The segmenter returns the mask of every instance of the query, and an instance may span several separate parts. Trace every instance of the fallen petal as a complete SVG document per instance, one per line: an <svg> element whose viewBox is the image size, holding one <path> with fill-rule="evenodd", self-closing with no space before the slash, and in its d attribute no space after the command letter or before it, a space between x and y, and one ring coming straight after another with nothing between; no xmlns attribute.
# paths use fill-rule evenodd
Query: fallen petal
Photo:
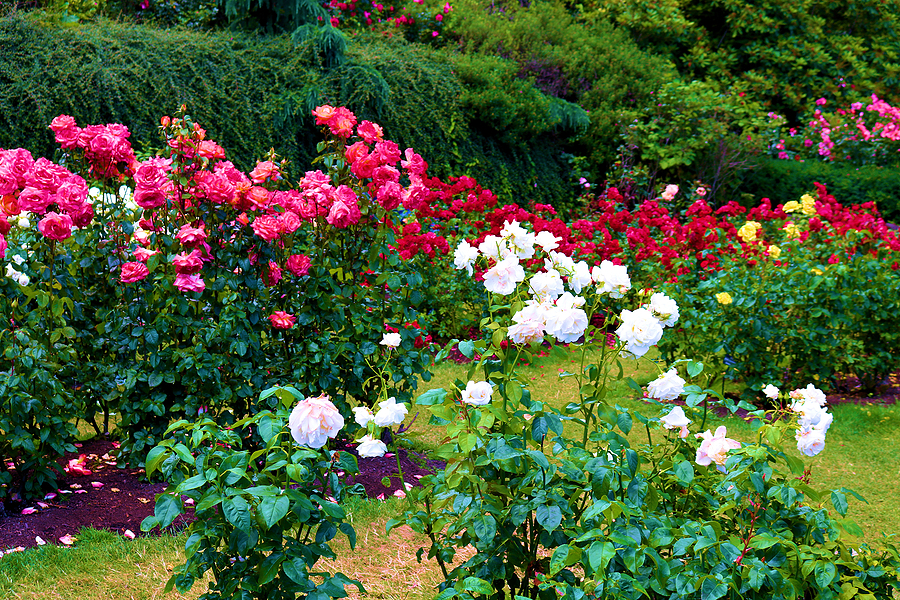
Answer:
<svg viewBox="0 0 900 600"><path fill-rule="evenodd" d="M102 488L105 485L101 482L98 482L94 481L96 482L91 482L91 486L96 489Z"/></svg>
<svg viewBox="0 0 900 600"><path fill-rule="evenodd" d="M397 489L393 494L393 496L400 498L404 498L406 497L406 493L404 491Z"/></svg>
<svg viewBox="0 0 900 600"><path fill-rule="evenodd" d="M117 492L121 491L117 488L110 488L111 491L115 493L116 492Z"/></svg>
<svg viewBox="0 0 900 600"><path fill-rule="evenodd" d="M126 529L123 535L126 539L132 540L135 539L135 535L130 529Z"/></svg>
<svg viewBox="0 0 900 600"><path fill-rule="evenodd" d="M86 490L80 489L75 491L76 494L86 494L87 492Z"/></svg>
<svg viewBox="0 0 900 600"><path fill-rule="evenodd" d="M45 545L46 543L46 541L42 538L40 536L36 536L35 540L38 545L41 546Z"/></svg>
<svg viewBox="0 0 900 600"><path fill-rule="evenodd" d="M44 499L47 500L52 500L56 498L57 496L57 494L53 493L49 493L45 495Z"/></svg>
<svg viewBox="0 0 900 600"><path fill-rule="evenodd" d="M70 484L70 486L69 487L73 489L80 489L83 487L79 484Z"/></svg>
<svg viewBox="0 0 900 600"><path fill-rule="evenodd" d="M42 502L38 502L36 503L40 508L45 509L49 507L49 504Z"/></svg>
<svg viewBox="0 0 900 600"><path fill-rule="evenodd" d="M184 500L184 504L190 506L194 505L194 499L190 498L187 498Z"/></svg>
<svg viewBox="0 0 900 600"><path fill-rule="evenodd" d="M77 538L68 534L65 535L59 538L59 541L63 544L69 546L69 545L73 545L76 541Z"/></svg>
<svg viewBox="0 0 900 600"><path fill-rule="evenodd" d="M37 508L32 507L28 507L24 509L23 509L21 514L24 515L28 515L33 514L38 512Z"/></svg>

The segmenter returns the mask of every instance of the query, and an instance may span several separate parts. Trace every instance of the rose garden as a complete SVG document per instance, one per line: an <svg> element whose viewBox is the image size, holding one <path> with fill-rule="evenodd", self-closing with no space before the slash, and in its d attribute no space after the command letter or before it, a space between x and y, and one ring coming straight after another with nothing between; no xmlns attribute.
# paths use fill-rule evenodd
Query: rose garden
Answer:
<svg viewBox="0 0 900 600"><path fill-rule="evenodd" d="M110 444L105 465L162 487L133 531L74 530L57 538L12 545L0 535L0 590L15 597L277 598L759 598L900 598L897 409L894 389L900 369L900 239L895 198L841 198L847 178L894 172L900 137L897 89L867 80L863 71L776 114L763 83L737 78L734 94L684 78L659 83L641 107L615 114L619 150L611 158L577 141L603 137L601 112L538 90L542 75L517 76L473 93L478 77L465 80L469 111L497 124L502 107L525 105L504 128L485 130L472 116L467 137L561 149L553 164L570 180L551 192L539 155L482 144L480 160L506 166L480 172L479 156L400 143L388 123L404 124L387 107L375 110L353 85L305 101L282 117L312 133L255 144L208 125L194 97L158 112L151 125L121 117L91 123L64 104L32 135L52 138L52 147L0 142L0 279L3 322L0 326L0 524L28 531L30 521L90 501L97 463L78 449L94 440ZM380 44L441 49L446 40L472 44L484 6L426 6L415 0L407 8L331 3L321 8L320 32L310 46L326 73L334 44L371 36ZM217 2L156 3L141 3L148 26L214 27ZM835 168L786 198L748 193L753 174L820 164ZM71 2L34 11L62 36L89 34L98 9ZM637 25L602 2L561 11L575 28L602 7L639 40ZM15 51L33 16L9 13L0 29L0 47ZM510 24L563 4L511 8ZM522 134L535 113L554 122ZM363 485L367 474L391 492L384 496ZM503 85L520 91L522 99L501 101ZM410 14L431 10L427 27ZM109 566L95 557L124 555Z"/></svg>

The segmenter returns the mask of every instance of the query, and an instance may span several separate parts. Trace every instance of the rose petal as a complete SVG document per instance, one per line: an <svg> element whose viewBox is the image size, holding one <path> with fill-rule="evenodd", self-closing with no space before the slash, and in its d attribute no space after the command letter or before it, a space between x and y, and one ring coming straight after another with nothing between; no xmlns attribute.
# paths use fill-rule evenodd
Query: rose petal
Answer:
<svg viewBox="0 0 900 600"><path fill-rule="evenodd" d="M110 488L110 491L116 493L114 492L118 492L121 491L117 488Z"/></svg>
<svg viewBox="0 0 900 600"><path fill-rule="evenodd" d="M195 501L191 498L187 498L184 500L184 504L190 506L194 505Z"/></svg>
<svg viewBox="0 0 900 600"><path fill-rule="evenodd" d="M91 486L96 489L102 488L105 485L101 482L99 482L93 481L95 482L91 482Z"/></svg>
<svg viewBox="0 0 900 600"><path fill-rule="evenodd" d="M36 503L40 508L45 509L49 507L49 504L42 502L38 502Z"/></svg>
<svg viewBox="0 0 900 600"><path fill-rule="evenodd" d="M74 446L78 448L80 448L84 445L80 443L74 443Z"/></svg>
<svg viewBox="0 0 900 600"><path fill-rule="evenodd" d="M65 535L59 538L59 541L63 544L68 546L74 544L77 538L68 534Z"/></svg>
<svg viewBox="0 0 900 600"><path fill-rule="evenodd" d="M126 539L132 540L136 537L134 533L129 529L126 529L123 535Z"/></svg>
<svg viewBox="0 0 900 600"><path fill-rule="evenodd" d="M57 496L57 494L53 493L49 493L45 495L44 499L47 500L52 500L56 498Z"/></svg>
<svg viewBox="0 0 900 600"><path fill-rule="evenodd" d="M61 494L70 494L73 492L70 490L59 490Z"/></svg>
<svg viewBox="0 0 900 600"><path fill-rule="evenodd" d="M23 509L21 513L23 515L28 515L33 514L38 512L37 508L31 507L26 507L28 508Z"/></svg>
<svg viewBox="0 0 900 600"><path fill-rule="evenodd" d="M87 492L86 490L80 489L75 491L76 494L86 494Z"/></svg>
<svg viewBox="0 0 900 600"><path fill-rule="evenodd" d="M38 544L36 545L42 546L46 544L46 541L42 538L40 536L36 536L35 541Z"/></svg>
<svg viewBox="0 0 900 600"><path fill-rule="evenodd" d="M73 489L80 489L83 487L79 484L70 484L70 486L69 487Z"/></svg>
<svg viewBox="0 0 900 600"><path fill-rule="evenodd" d="M404 491L397 489L393 494L393 496L400 498L404 498L406 497L406 493Z"/></svg>

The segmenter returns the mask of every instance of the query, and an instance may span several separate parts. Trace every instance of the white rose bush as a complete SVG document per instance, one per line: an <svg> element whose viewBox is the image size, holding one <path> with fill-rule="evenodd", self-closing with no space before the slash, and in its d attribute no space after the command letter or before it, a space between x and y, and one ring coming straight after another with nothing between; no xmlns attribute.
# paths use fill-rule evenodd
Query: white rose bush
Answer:
<svg viewBox="0 0 900 600"><path fill-rule="evenodd" d="M459 242L452 265L465 277L480 278L488 295L481 340L453 342L437 357L439 361L454 345L471 360L467 374L447 388L427 391L415 403L431 412L431 425L445 427L445 441L436 452L447 466L410 491L411 507L402 517L389 521L388 530L404 523L431 541L420 553L438 562L444 576L437 598L659 598L692 597L713 600L726 597L757 598L836 597L844 590L888 589L887 577L869 575L866 554L854 557L839 537L840 531L859 534L859 527L845 518L847 489L820 492L811 487L809 473L803 462L780 448L793 435L801 453L811 456L820 450L831 417L824 408L824 396L811 386L788 395L792 402L768 413L690 382L704 377L702 362L683 360L664 368L644 389L629 378L624 381L646 400L649 411L630 410L612 402L610 388L622 378L623 362L653 358L652 349L680 319L677 302L659 291L634 292L626 267L605 261L593 265L558 252L554 235L545 231L534 233L509 220L498 235ZM516 365L543 351L547 343L558 356L566 343L581 355L576 372L559 374L577 381L578 395L560 411L531 395L526 378L517 375ZM713 407L733 414L742 408L755 429L755 440L734 439L723 426L706 427ZM635 443L626 437L637 424L647 431L647 443ZM465 560L456 553L467 547ZM773 385L766 393L780 395Z"/></svg>

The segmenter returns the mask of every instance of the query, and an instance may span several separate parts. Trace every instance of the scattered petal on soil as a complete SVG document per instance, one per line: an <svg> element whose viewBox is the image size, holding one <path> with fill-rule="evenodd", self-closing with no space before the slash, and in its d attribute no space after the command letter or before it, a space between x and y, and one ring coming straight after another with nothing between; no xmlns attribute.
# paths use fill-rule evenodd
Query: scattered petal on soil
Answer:
<svg viewBox="0 0 900 600"><path fill-rule="evenodd" d="M104 484L101 482L93 481L95 482L91 482L91 486L96 489L102 488Z"/></svg>
<svg viewBox="0 0 900 600"><path fill-rule="evenodd" d="M37 508L32 507L28 507L24 509L23 509L21 514L24 515L28 515L33 514L38 512Z"/></svg>
<svg viewBox="0 0 900 600"><path fill-rule="evenodd" d="M35 543L36 541L37 545L42 546L46 544L46 541L42 538L40 536L36 536L35 539Z"/></svg>
<svg viewBox="0 0 900 600"><path fill-rule="evenodd" d="M73 545L76 541L77 538L68 534L65 535L59 538L59 541L63 544L67 546Z"/></svg>
<svg viewBox="0 0 900 600"><path fill-rule="evenodd" d="M129 529L127 529L123 534L123 536L127 539L131 540L135 539L135 534Z"/></svg>

